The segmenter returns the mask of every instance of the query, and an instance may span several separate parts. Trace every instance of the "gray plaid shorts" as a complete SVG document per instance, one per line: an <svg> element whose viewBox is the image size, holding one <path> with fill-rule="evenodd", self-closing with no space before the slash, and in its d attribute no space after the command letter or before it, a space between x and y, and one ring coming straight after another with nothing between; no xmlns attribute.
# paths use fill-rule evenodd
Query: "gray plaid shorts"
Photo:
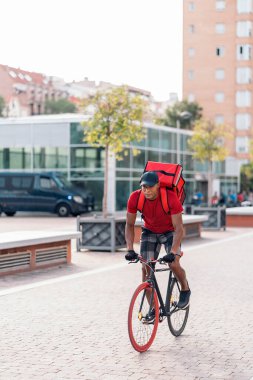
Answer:
<svg viewBox="0 0 253 380"><path fill-rule="evenodd" d="M145 228L142 228L141 238L140 243L140 253L145 260L157 259L159 255L162 244L164 244L165 249L166 253L170 253L171 247L172 247L173 237L173 232L171 231L166 232L161 234L157 233L153 233L153 232Z"/></svg>

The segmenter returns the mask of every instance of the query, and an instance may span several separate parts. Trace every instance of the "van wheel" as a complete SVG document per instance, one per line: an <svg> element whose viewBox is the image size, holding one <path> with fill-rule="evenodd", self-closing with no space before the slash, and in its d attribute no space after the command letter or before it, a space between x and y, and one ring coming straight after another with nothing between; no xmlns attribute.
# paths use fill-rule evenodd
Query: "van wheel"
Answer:
<svg viewBox="0 0 253 380"><path fill-rule="evenodd" d="M6 212L4 213L8 216L13 216L17 213L15 211L13 212Z"/></svg>
<svg viewBox="0 0 253 380"><path fill-rule="evenodd" d="M59 206L58 204L56 211L58 215L58 216L62 217L66 217L69 216L70 212L70 207L66 204L60 204Z"/></svg>

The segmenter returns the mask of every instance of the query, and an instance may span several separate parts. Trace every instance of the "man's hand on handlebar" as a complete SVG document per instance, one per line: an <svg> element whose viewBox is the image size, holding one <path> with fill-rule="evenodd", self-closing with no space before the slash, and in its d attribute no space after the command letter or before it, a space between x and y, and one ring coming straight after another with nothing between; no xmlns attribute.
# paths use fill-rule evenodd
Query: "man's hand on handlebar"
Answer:
<svg viewBox="0 0 253 380"><path fill-rule="evenodd" d="M125 256L125 258L127 261L131 261L139 259L138 258L138 254L133 250L128 250L128 252Z"/></svg>
<svg viewBox="0 0 253 380"><path fill-rule="evenodd" d="M171 263L174 262L176 254L175 256L175 254L171 252L172 253L167 254L161 258L161 260L167 263Z"/></svg>

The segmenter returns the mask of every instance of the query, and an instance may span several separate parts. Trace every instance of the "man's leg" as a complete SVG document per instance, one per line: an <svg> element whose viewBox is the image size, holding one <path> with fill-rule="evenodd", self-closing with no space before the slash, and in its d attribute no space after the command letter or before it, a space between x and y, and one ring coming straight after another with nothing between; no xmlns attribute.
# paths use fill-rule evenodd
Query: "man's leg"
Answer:
<svg viewBox="0 0 253 380"><path fill-rule="evenodd" d="M186 278L186 274L184 269L181 267L180 262L180 256L176 255L175 260L171 263L169 264L170 268L175 276L179 282L181 286L180 296L177 305L178 308L182 309L186 308L189 304L191 292L189 288L188 282ZM167 232L166 236L167 240L166 239L165 248L168 255L170 253L173 241L173 234ZM177 252L178 255L181 252Z"/></svg>
<svg viewBox="0 0 253 380"><path fill-rule="evenodd" d="M155 234L150 231L145 230L147 229L143 229L141 236L140 247L140 253L142 257L146 260L157 259L158 256L162 245L157 242L156 234ZM147 265L143 264L142 265L142 280L143 282L147 281L148 277L150 276L150 272L151 270ZM150 305L151 303L151 297L152 291L151 289L146 291L146 296L149 303Z"/></svg>
<svg viewBox="0 0 253 380"><path fill-rule="evenodd" d="M143 258L147 261L155 259L155 261L158 257L161 248L161 244L157 241L156 234L152 233L153 232L146 230L148 229L143 229L142 232L140 242L140 253ZM145 282L149 276L150 274L150 269L147 265L143 264L142 265L142 281Z"/></svg>
<svg viewBox="0 0 253 380"><path fill-rule="evenodd" d="M189 286L187 281L186 276L185 270L181 267L180 262L180 256L176 255L175 254L175 259L170 265L169 263L170 268L176 277L180 283L182 291L189 290ZM163 243L167 254L171 253L171 248L173 244L173 240L174 234L173 232L166 232L168 233L161 234L160 239L161 243ZM181 249L180 248L178 252L175 253L180 254Z"/></svg>
<svg viewBox="0 0 253 380"><path fill-rule="evenodd" d="M142 280L143 282L147 281L148 278L150 274L150 268L143 264L142 265ZM152 289L148 288L150 289L146 289L146 297L148 301L149 305L150 305L153 307L153 304L151 305L152 300L151 301L152 293Z"/></svg>
<svg viewBox="0 0 253 380"><path fill-rule="evenodd" d="M178 304L177 302L177 307L180 309L184 309L189 305L191 293L186 277L186 275L185 271L181 266L179 262L180 258L179 256L175 256L175 261L170 264L170 267L176 277L180 283L181 285L181 289Z"/></svg>
<svg viewBox="0 0 253 380"><path fill-rule="evenodd" d="M189 286L187 281L186 276L185 270L181 267L180 262L180 258L179 256L175 256L175 261L170 264L170 267L172 271L180 283L181 284L181 288L183 291L188 290L189 290Z"/></svg>

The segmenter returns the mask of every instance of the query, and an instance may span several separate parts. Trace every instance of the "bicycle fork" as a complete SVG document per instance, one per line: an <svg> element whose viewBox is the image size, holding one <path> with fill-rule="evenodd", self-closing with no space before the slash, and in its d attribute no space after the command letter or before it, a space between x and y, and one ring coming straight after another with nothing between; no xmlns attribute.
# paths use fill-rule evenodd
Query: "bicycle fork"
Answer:
<svg viewBox="0 0 253 380"><path fill-rule="evenodd" d="M138 318L140 320L141 320L143 316L142 313L143 304L145 299L146 298L149 304L148 316L149 315L150 315L152 310L154 306L154 287L152 282L147 281L151 286L148 288L144 290L141 301L139 309ZM150 289L151 291L151 297L150 294Z"/></svg>

